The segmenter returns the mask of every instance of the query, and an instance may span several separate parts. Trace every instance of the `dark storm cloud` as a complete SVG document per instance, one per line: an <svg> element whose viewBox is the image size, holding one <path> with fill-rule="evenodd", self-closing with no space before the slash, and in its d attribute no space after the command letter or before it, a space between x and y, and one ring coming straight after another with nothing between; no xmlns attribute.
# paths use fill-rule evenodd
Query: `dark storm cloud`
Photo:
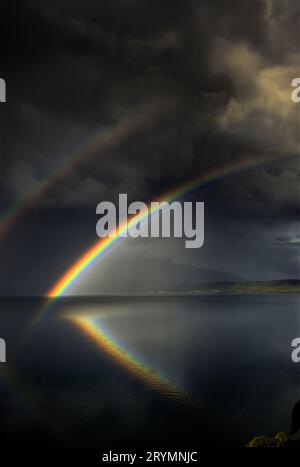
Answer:
<svg viewBox="0 0 300 467"><path fill-rule="evenodd" d="M300 6L297 0L205 0L102 0L54 0L47 2L24 0L16 6L6 2L1 4L1 43L5 43L1 55L1 75L8 80L8 101L3 110L3 130L2 179L3 201L7 205L19 198L59 166L67 154L71 154L97 134L111 130L126 118L137 119L139 109L157 105L159 111L148 115L147 120L126 133L103 151L95 151L72 166L66 177L52 184L36 206L42 209L81 209L94 213L96 204L103 199L115 199L118 193L127 192L130 198L147 200L193 176L245 158L257 159L257 168L212 184L194 195L207 203L211 224L227 238L226 247L234 248L236 230L230 223L242 218L244 230L241 234L241 252L247 250L248 233L258 226L269 233L259 235L264 249L268 246L266 271L272 270L276 255L276 271L287 270L295 272L295 252L285 255L283 247L275 253L274 236L294 237L298 226L293 222L299 215L299 107L290 100L291 80L299 74L299 53L298 26ZM219 254L223 269L229 256ZM268 232L273 219L277 222L272 235ZM221 231L226 218L229 223L227 232ZM255 265L249 262L249 267L255 277ZM61 222L62 231L69 228ZM237 259L236 268L243 268ZM247 278L247 270L240 273Z"/></svg>
<svg viewBox="0 0 300 467"><path fill-rule="evenodd" d="M218 35L234 39L239 37L248 41L263 41L263 6L261 2L252 2L251 13L243 27L239 20L249 8L249 2L221 2L198 2L166 1L160 2L138 1L122 2L114 0L101 2L52 2L44 3L29 1L20 3L19 9L2 6L5 20L3 33L7 45L4 51L3 59L9 70L21 65L24 85L21 89L31 101L49 106L53 103L56 109L66 108L72 116L75 110L70 104L71 96L80 102L87 114L87 108L99 110L100 104L113 92L119 100L123 93L135 100L138 96L144 98L143 91L165 91L170 85L193 98L207 90L219 92L230 85L225 78L221 80L209 73L208 59L213 40ZM25 75L28 71L33 79L30 87L30 77ZM38 77L40 86L34 85Z"/></svg>
<svg viewBox="0 0 300 467"><path fill-rule="evenodd" d="M282 96L277 97L278 91L289 95L289 60L274 45L282 28L290 55L295 48L294 31L299 10L295 4L291 10L282 3L267 1L218 1L214 2L196 1L115 1L70 2L66 1L41 3L34 1L21 2L17 10L3 5L6 28L1 32L6 38L4 65L11 83L10 91L14 117L11 122L12 134L21 131L15 121L19 117L20 127L28 129L32 121L37 134L25 146L22 156L29 172L35 170L36 162L32 155L39 150L41 158L54 160L62 158L63 150L58 150L53 137L45 150L43 131L40 136L40 127L45 119L57 120L54 124L49 123L49 132L55 127L67 128L62 147L73 149L70 137L74 125L79 139L89 137L98 125L114 126L124 113L134 111L137 105L156 99L174 101L174 111L166 109L165 119L135 134L114 153L114 173L123 179L123 167L127 166L131 174L138 173L135 182L142 176L141 186L149 185L148 192L177 181L178 167L184 179L196 171L206 170L208 163L218 165L221 161L239 158L252 151L258 159L282 152L297 153L295 121L295 112L282 112ZM78 188L83 187L83 196L89 202L88 191L84 188L91 179L93 185L104 181L83 170L83 179L76 177L79 184L74 186L74 201L78 196ZM18 170L18 162L9 169L13 186ZM19 159L19 149L9 153L9 160ZM40 121L30 119L34 111L40 112ZM103 178L111 178L100 168ZM32 173L32 180L38 178L40 174Z"/></svg>

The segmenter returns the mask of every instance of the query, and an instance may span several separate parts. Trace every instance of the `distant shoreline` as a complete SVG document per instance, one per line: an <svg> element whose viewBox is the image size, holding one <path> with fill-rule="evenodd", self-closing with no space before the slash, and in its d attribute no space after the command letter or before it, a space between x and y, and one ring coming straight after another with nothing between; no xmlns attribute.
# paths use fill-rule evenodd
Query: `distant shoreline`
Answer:
<svg viewBox="0 0 300 467"><path fill-rule="evenodd" d="M96 293L67 295L60 298L105 298L140 297L187 296L246 295L244 296L259 295L284 295L291 294L295 295L300 294L300 280L296 279L261 281L233 280L227 281L200 282L195 279L189 282L168 286L154 287L146 283L134 283L129 286L125 283L118 284L116 287L109 287ZM52 299L47 299L46 294L36 294L31 290L24 290L18 294L13 292L0 296L0 298L4 299L17 298L15 299L30 298L42 299L51 301ZM98 291L95 286L94 290Z"/></svg>

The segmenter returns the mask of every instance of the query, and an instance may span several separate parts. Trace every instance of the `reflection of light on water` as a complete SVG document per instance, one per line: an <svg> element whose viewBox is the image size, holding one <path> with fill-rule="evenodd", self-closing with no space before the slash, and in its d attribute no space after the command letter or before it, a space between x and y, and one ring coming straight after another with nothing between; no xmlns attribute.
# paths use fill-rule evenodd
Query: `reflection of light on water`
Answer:
<svg viewBox="0 0 300 467"><path fill-rule="evenodd" d="M116 362L140 380L167 396L177 398L184 399L188 397L178 387L156 371L148 367L135 355L128 351L112 338L102 326L99 319L83 316L70 317L70 320L74 323L100 347Z"/></svg>

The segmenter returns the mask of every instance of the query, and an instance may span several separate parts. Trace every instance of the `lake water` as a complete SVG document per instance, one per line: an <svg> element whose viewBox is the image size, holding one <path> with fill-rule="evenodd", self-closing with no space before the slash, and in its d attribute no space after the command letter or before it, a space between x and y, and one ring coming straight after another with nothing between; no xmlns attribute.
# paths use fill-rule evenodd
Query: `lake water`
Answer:
<svg viewBox="0 0 300 467"><path fill-rule="evenodd" d="M1 301L0 336L7 341L7 363L0 365L0 439L7 444L110 447L119 446L132 448L140 446L166 447L241 446L258 434L273 435L279 431L289 432L292 410L300 395L300 366L291 361L291 341L300 335L300 296L273 295L269 296L211 296L147 298L63 299L50 306L38 299L6 299Z"/></svg>

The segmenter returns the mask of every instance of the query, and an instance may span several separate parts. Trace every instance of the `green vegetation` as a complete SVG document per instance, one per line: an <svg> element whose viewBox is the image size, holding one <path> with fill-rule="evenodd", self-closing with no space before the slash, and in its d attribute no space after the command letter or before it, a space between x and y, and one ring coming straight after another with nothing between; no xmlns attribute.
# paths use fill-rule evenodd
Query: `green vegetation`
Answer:
<svg viewBox="0 0 300 467"><path fill-rule="evenodd" d="M254 448L277 447L295 447L299 448L300 446L300 440L297 440L290 437L285 433L283 432L279 432L274 438L270 437L260 436L256 437L247 444L246 447Z"/></svg>
<svg viewBox="0 0 300 467"><path fill-rule="evenodd" d="M235 283L229 288L232 293L242 293L240 294L247 293L251 294L268 293L300 293L300 281L269 281L265 282L243 282Z"/></svg>
<svg viewBox="0 0 300 467"><path fill-rule="evenodd" d="M251 281L229 282L222 282L206 284L202 284L196 288L193 289L193 294L210 293L216 294L220 293L221 294L225 293L230 294L273 294L277 293L282 294L289 294L293 293L300 294L300 280L283 280L279 281L275 281Z"/></svg>

